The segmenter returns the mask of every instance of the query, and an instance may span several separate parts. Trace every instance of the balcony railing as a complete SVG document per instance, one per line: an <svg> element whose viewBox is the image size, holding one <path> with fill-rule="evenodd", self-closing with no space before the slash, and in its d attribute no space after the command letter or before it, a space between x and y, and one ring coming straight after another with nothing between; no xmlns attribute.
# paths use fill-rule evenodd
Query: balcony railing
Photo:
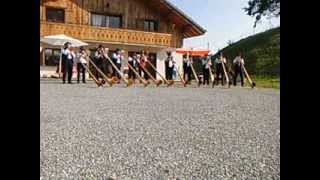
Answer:
<svg viewBox="0 0 320 180"><path fill-rule="evenodd" d="M158 33L148 32L132 30L101 27L90 26L86 25L81 25L58 23L46 22L42 21L44 22L40 22L40 37L44 36L58 34L64 34L76 38L86 41L99 41L110 42L131 44L148 45L169 47L171 46L172 34Z"/></svg>

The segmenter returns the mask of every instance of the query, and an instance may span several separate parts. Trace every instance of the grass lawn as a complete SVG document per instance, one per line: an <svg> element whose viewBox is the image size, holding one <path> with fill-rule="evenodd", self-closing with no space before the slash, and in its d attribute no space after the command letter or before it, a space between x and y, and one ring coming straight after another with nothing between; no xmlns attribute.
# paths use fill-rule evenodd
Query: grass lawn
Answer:
<svg viewBox="0 0 320 180"><path fill-rule="evenodd" d="M256 86L262 88L269 88L280 89L280 77L276 76L260 75L256 75L251 77L254 82L256 82Z"/></svg>

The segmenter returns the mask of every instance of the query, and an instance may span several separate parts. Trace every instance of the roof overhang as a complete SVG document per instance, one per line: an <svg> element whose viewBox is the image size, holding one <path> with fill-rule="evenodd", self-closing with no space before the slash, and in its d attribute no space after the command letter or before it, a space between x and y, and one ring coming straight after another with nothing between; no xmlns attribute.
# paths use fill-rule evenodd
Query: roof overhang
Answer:
<svg viewBox="0 0 320 180"><path fill-rule="evenodd" d="M173 4L171 3L167 0L150 0L152 5L155 7L159 7L160 12L167 15L165 16L178 25L182 27L183 34L184 38L187 38L202 35L206 33L206 30L193 20L181 10Z"/></svg>

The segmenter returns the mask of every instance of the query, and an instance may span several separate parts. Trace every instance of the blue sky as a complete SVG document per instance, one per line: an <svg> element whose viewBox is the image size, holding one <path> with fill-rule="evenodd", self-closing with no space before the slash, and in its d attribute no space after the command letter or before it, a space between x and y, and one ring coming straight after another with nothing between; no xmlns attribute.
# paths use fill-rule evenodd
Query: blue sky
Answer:
<svg viewBox="0 0 320 180"><path fill-rule="evenodd" d="M205 35L193 38L189 38L184 41L184 47L200 47L207 48L207 43L214 53L220 48L223 48L226 44L228 40L236 41L242 38L255 33L261 32L271 27L275 27L280 26L280 18L264 19L261 23L260 22L254 30L253 26L254 22L254 18L249 16L245 14L243 8L247 6L248 0L168 0L183 11L195 21L208 31Z"/></svg>

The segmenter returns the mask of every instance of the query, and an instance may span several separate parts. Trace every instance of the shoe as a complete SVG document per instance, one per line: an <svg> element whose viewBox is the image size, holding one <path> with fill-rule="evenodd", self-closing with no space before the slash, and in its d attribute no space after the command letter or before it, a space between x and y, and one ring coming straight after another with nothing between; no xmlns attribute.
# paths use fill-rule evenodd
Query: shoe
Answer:
<svg viewBox="0 0 320 180"><path fill-rule="evenodd" d="M63 81L63 85L64 84L67 82Z"/></svg>
<svg viewBox="0 0 320 180"><path fill-rule="evenodd" d="M68 82L68 84L74 84L72 82Z"/></svg>
<svg viewBox="0 0 320 180"><path fill-rule="evenodd" d="M86 81L83 81L84 84L86 84Z"/></svg>

